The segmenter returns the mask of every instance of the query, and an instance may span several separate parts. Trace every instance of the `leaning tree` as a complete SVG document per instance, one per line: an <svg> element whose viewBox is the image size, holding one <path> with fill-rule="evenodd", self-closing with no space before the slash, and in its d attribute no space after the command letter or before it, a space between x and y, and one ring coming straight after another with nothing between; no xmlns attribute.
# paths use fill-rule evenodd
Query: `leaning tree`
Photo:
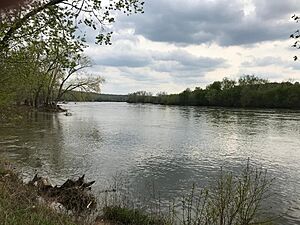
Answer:
<svg viewBox="0 0 300 225"><path fill-rule="evenodd" d="M88 90L98 90L97 85L103 82L102 77L76 77L76 73L88 64L82 64L84 60L83 50L86 46L86 34L93 35L96 44L111 44L111 37L112 33L109 29L116 19L119 11L128 15L135 13L143 13L143 7L144 3L140 0L35 0L29 0L28 4L24 4L16 8L0 9L0 64L9 66L8 70L0 70L0 77L7 77L6 82L11 82L12 77L15 77L11 71L17 71L16 68L20 68L21 62L25 65L29 63L29 58L17 56L29 52L30 58L30 62L38 66L36 71L28 71L30 76L38 77L41 82L37 82L37 87L32 87L33 83L30 83L31 89L37 90L34 98L39 99L44 98L46 104L57 102L66 91L81 88ZM25 71L21 70L20 75L22 77ZM28 66L24 69L30 69L32 66ZM21 85L13 85L18 88ZM77 79L70 79L75 76ZM21 79L15 79L17 82ZM21 91L22 94L27 91Z"/></svg>

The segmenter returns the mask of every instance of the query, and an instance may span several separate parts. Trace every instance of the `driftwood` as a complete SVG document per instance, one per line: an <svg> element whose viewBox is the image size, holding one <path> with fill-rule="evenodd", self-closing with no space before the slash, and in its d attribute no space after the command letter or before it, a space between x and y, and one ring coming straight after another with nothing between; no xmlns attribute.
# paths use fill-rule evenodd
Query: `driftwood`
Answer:
<svg viewBox="0 0 300 225"><path fill-rule="evenodd" d="M53 202L57 202L61 204L65 209L70 210L76 213L80 213L96 208L96 200L94 196L90 193L91 187L96 181L86 182L84 180L84 175L76 180L69 179L64 183L60 186L53 186L47 178L40 177L36 174L33 179L28 184L37 187L39 193L45 200L49 200Z"/></svg>

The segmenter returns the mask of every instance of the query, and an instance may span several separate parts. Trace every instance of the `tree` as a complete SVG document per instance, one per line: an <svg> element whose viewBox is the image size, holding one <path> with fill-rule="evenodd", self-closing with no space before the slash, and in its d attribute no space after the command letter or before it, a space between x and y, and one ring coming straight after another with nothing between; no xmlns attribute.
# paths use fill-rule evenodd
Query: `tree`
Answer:
<svg viewBox="0 0 300 225"><path fill-rule="evenodd" d="M106 3L100 0L76 0L72 1L66 0L33 0L30 4L21 6L19 9L8 9L0 11L0 52L11 48L14 41L18 41L19 42L33 36L46 38L49 39L55 39L62 36L68 41L76 39L76 40L85 41L85 33L75 32L77 29L85 27L96 30L98 27L100 31L95 37L96 43L103 44L110 44L110 40L112 32L103 32L107 26L115 21L115 18L112 12L117 11L121 11L128 15L139 12L143 13L143 6L144 2L140 2L140 0L119 0L113 1L111 0ZM62 34L57 32L58 27L62 28Z"/></svg>
<svg viewBox="0 0 300 225"><path fill-rule="evenodd" d="M86 57L82 54L83 50L86 46L85 41L85 36L88 29L100 30L98 34L95 38L95 42L99 44L111 44L110 39L113 32L106 32L106 28L115 21L115 11L121 11L129 15L133 13L143 12L143 3L139 0L118 0L114 1L86 0L33 0L28 4L12 9L0 9L0 63L3 65L1 73L1 81L5 82L9 88L0 94L4 96L11 96L3 99L0 95L0 100L4 101L20 102L24 101L32 106L47 105L55 105L62 97L67 92L71 90L81 90L97 92L100 91L99 85L105 81L101 76L87 76L86 74L81 77L78 76L78 72L90 65Z"/></svg>
<svg viewBox="0 0 300 225"><path fill-rule="evenodd" d="M265 79L260 78L254 75L244 75L239 78L238 82L240 86L253 85L265 84L269 82Z"/></svg>
<svg viewBox="0 0 300 225"><path fill-rule="evenodd" d="M189 105L191 94L191 90L192 89L188 88L187 89L180 93L179 96L179 100L181 105Z"/></svg>
<svg viewBox="0 0 300 225"><path fill-rule="evenodd" d="M60 86L57 96L55 100L55 106L57 105L58 101L60 101L62 99L63 95L70 91L77 90L83 91L86 92L93 92L100 93L100 84L102 84L105 80L100 76L94 76L88 75L90 76L82 77L78 77L67 82L61 83Z"/></svg>
<svg viewBox="0 0 300 225"><path fill-rule="evenodd" d="M222 87L222 83L220 81L216 81L206 87L207 90L212 90L221 91Z"/></svg>
<svg viewBox="0 0 300 225"><path fill-rule="evenodd" d="M143 91L139 91L137 92L133 92L135 93L128 94L128 102L135 103L148 103L152 102L153 96L154 95L150 92Z"/></svg>
<svg viewBox="0 0 300 225"><path fill-rule="evenodd" d="M207 99L205 95L206 95L206 90L199 88L201 87L196 87L192 94L193 97L192 98L193 105L197 105L202 106L209 104L208 103Z"/></svg>
<svg viewBox="0 0 300 225"><path fill-rule="evenodd" d="M245 75L240 78L237 86L234 81L225 78L221 81L216 81L209 85L204 89L196 87L194 91L187 89L181 93L168 95L163 93L161 94L147 99L148 103L175 105L209 106L236 107L248 107L271 108L287 108L300 109L300 87L299 82L291 83L293 82L270 83L266 80L252 75ZM130 95L128 102L138 103L141 102L145 102L145 97L141 98L136 95ZM140 92L140 94L146 92Z"/></svg>
<svg viewBox="0 0 300 225"><path fill-rule="evenodd" d="M23 48L18 51L12 52L7 60L1 60L1 68L0 75L3 79L1 83L4 90L7 90L0 95L4 96L6 95L11 97L6 101L13 101L17 103L23 102L25 99L28 104L32 105L36 105L38 97L44 84L44 76L42 70L41 62L39 60L39 56L35 50L39 46L28 46L27 48Z"/></svg>
<svg viewBox="0 0 300 225"><path fill-rule="evenodd" d="M236 81L234 80L230 80L230 79L226 77L224 78L223 79L221 85L222 90L230 89L234 87L236 83Z"/></svg>
<svg viewBox="0 0 300 225"><path fill-rule="evenodd" d="M9 88L5 93L0 93L2 95L6 95L11 96L10 101L18 103L25 102L25 104L37 107L43 106L50 107L56 107L57 103L63 96L67 92L71 90L81 90L97 92L101 91L99 85L103 83L104 79L99 76L88 76L84 74L80 77L78 76L78 72L91 65L89 59L80 53L73 44L57 42L52 43L49 49L45 49L43 40L39 42L35 41L34 43L16 50L11 50L8 57L2 62L5 69L0 72L0 74L8 79L2 79ZM14 93L12 95L8 93Z"/></svg>

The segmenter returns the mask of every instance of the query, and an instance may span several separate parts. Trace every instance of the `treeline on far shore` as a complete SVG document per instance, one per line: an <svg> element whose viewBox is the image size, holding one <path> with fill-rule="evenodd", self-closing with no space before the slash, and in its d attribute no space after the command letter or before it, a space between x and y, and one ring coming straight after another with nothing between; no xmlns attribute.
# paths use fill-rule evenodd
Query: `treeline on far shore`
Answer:
<svg viewBox="0 0 300 225"><path fill-rule="evenodd" d="M128 100L128 96L126 95L105 94L101 94L93 92L72 91L71 91L69 91L62 97L61 101L65 101L70 102L68 101L74 102L72 101L81 102L125 102Z"/></svg>
<svg viewBox="0 0 300 225"><path fill-rule="evenodd" d="M263 108L279 108L300 109L300 86L299 82L269 82L266 80L253 75L244 75L236 81L225 77L222 81L216 81L209 85L204 89L197 87L193 90L188 88L179 94L173 94L159 93L155 96L148 92L142 91L129 94L127 103L148 103L170 105L202 106L240 107Z"/></svg>

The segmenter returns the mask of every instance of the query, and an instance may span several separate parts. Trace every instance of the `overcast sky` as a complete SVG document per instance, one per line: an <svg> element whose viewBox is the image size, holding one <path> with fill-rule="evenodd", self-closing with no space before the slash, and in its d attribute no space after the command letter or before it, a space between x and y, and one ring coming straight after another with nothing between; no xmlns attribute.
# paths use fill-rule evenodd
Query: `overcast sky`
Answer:
<svg viewBox="0 0 300 225"><path fill-rule="evenodd" d="M179 93L188 87L193 88L197 86L203 87L216 80L220 80L225 76L235 79L244 74L254 74L272 81L300 80L300 61L294 62L293 57L298 51L290 47L294 42L288 37L294 30L299 29L300 25L293 22L290 18L293 14L300 11L299 0L145 0L144 14L127 17L123 15L117 18L118 22L113 27L114 33L112 46L97 46L92 43L85 53L92 59L94 65L88 72L99 74L106 78L106 82L101 89L103 93L125 94L141 90L149 91L155 93L162 91L170 93Z"/></svg>

